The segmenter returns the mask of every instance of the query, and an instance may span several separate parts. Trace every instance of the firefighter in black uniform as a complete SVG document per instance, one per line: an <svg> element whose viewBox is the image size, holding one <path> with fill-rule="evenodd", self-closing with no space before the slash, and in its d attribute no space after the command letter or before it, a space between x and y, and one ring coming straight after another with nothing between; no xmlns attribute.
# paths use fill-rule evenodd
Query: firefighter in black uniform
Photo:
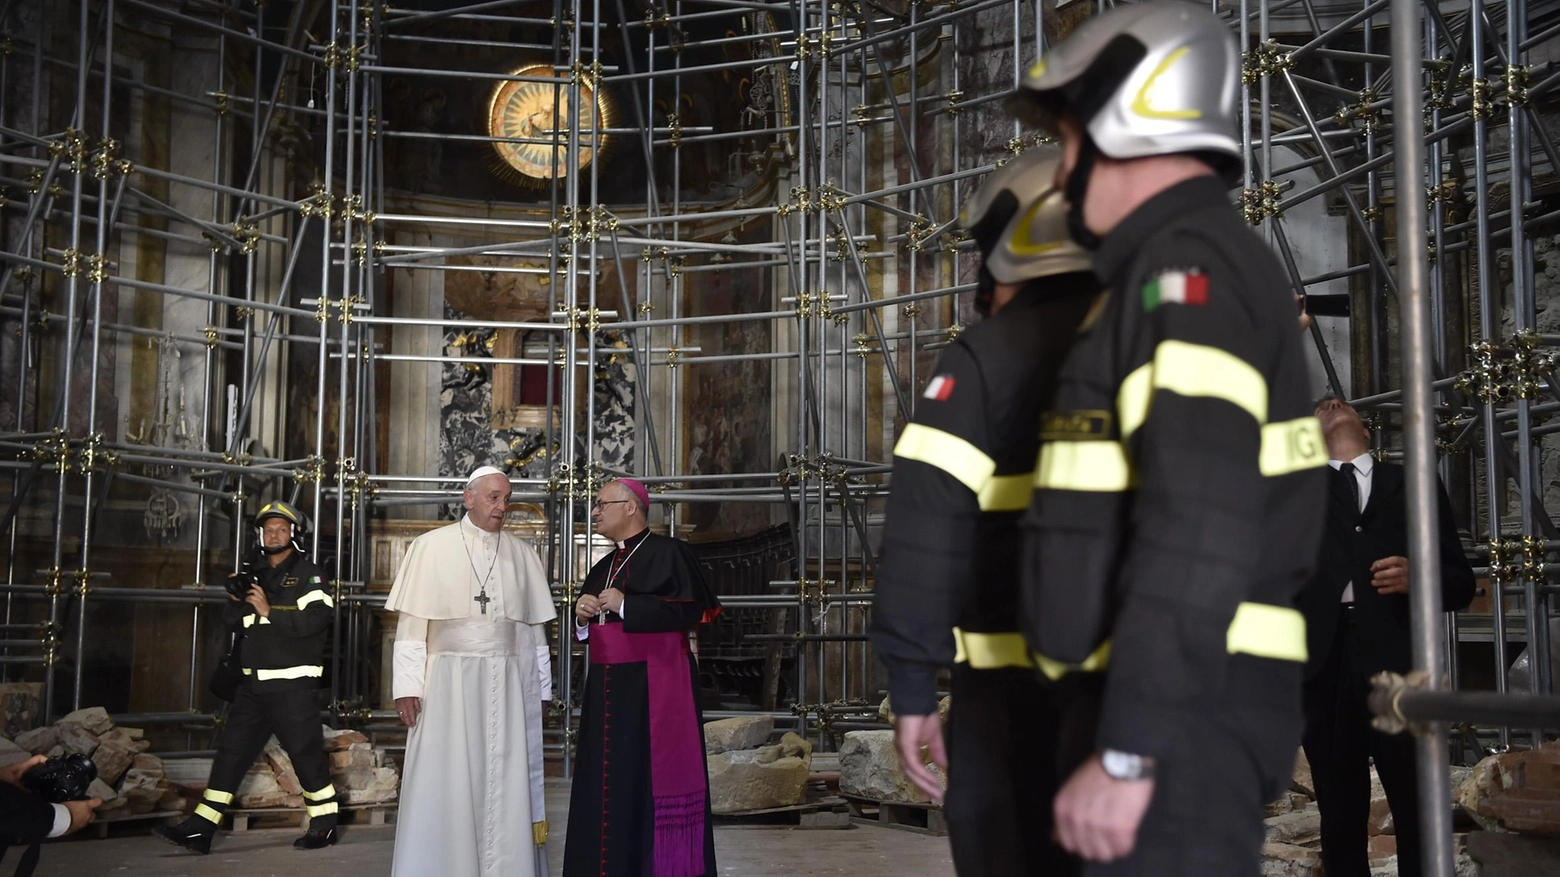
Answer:
<svg viewBox="0 0 1560 877"><path fill-rule="evenodd" d="M1239 162L1236 105L1240 56L1229 28L1201 6L1163 0L1116 8L1087 22L1028 72L1020 93L1035 121L1064 140L1060 176L1074 239L1094 251L1093 270L1107 290L1107 304L1068 355L1054 400L1040 420L1042 444L1025 531L1022 625L1044 676L1062 680L1064 727L1085 729L1054 809L1061 844L1087 861L1089 875L1247 875L1259 872L1265 804L1287 787L1302 726L1299 682L1305 654L1304 622L1293 602L1315 563L1323 521L1326 450L1307 392L1307 372L1295 326L1294 295L1277 260L1231 206L1223 173Z"/></svg>
<svg viewBox="0 0 1560 877"><path fill-rule="evenodd" d="M946 811L956 868L964 875L1055 875L1070 859L1050 840L1050 801L1057 787L1054 702L1034 673L1016 623L1020 550L1017 520L1028 505L1038 444L1036 418L1050 397L1056 372L1101 288L1088 272L1088 255L1068 239L1060 194L1053 185L1057 152L1052 148L1028 150L993 173L966 205L960 220L983 254L976 309L991 313L947 347L897 443L873 612L872 641L889 671L890 702L896 715L896 743L905 772L929 797L940 798L944 792L925 764L929 759L947 771ZM935 676L950 664L953 675L946 756L935 697Z"/></svg>
<svg viewBox="0 0 1560 877"><path fill-rule="evenodd" d="M244 680L238 687L221 734L207 788L193 815L177 826L156 828L157 834L174 844L205 854L246 773L273 733L288 754L301 784L309 824L305 834L293 843L299 849L318 849L337 842L338 807L325 752L316 695L323 668L325 638L333 618L334 602L320 569L303 556L302 541L306 518L288 502L276 501L262 506L255 518L261 556L253 583L242 602L232 596L224 615L230 628L241 632L238 649Z"/></svg>

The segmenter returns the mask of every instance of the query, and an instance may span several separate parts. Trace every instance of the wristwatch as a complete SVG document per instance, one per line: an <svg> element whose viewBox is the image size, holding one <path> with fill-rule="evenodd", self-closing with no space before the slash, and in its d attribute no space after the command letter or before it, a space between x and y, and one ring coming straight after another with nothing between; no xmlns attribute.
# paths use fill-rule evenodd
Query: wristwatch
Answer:
<svg viewBox="0 0 1560 877"><path fill-rule="evenodd" d="M1101 763L1106 774L1113 779L1125 781L1152 779L1154 774L1152 760L1143 756L1105 748L1101 753Z"/></svg>

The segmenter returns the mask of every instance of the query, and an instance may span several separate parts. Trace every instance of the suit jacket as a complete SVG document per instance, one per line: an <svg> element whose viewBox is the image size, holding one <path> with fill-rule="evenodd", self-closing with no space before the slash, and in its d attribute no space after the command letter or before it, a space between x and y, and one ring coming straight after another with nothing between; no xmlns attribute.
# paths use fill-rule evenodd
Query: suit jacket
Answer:
<svg viewBox="0 0 1560 877"><path fill-rule="evenodd" d="M32 844L44 840L54 828L55 808L42 798L8 783L0 782L0 850L9 845Z"/></svg>
<svg viewBox="0 0 1560 877"><path fill-rule="evenodd" d="M1307 681L1316 675L1333 644L1345 585L1354 582L1356 624L1366 634L1360 638L1359 664L1368 676L1383 670L1403 673L1411 669L1411 645L1408 594L1381 595L1371 585L1370 564L1384 557L1408 555L1407 523L1403 467L1386 461L1374 463L1370 494L1364 511L1356 511L1356 501L1336 473L1330 473L1326 521L1316 571L1297 598L1297 608L1306 616L1309 659L1304 673ZM1474 597L1475 577L1471 566L1463 555L1445 489L1438 484L1442 602L1445 612L1466 608Z"/></svg>

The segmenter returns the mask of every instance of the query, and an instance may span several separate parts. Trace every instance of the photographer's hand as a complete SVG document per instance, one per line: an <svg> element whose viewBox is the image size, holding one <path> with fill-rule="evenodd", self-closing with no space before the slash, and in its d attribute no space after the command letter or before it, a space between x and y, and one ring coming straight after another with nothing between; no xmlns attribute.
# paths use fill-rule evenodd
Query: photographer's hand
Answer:
<svg viewBox="0 0 1560 877"><path fill-rule="evenodd" d="M48 758L43 755L36 755L29 758L0 768L0 780L8 783L18 788L26 789L21 780L22 775L33 767L44 763Z"/></svg>
<svg viewBox="0 0 1560 877"><path fill-rule="evenodd" d="M94 811L104 802L99 797L89 799L64 802L64 806L69 810L71 819L69 828L65 831L66 835L74 833L89 824L94 819Z"/></svg>
<svg viewBox="0 0 1560 877"><path fill-rule="evenodd" d="M259 585L253 585L249 591L244 601L254 607L258 614L263 617L268 617L271 608L264 591Z"/></svg>

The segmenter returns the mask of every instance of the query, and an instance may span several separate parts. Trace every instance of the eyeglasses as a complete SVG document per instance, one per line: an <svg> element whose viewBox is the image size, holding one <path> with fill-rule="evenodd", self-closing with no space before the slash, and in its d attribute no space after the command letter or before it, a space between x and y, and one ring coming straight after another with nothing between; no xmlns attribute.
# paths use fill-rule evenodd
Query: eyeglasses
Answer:
<svg viewBox="0 0 1560 877"><path fill-rule="evenodd" d="M605 501L598 501L593 501L591 508L596 511L600 511L604 506L619 503L625 503L630 501L625 500Z"/></svg>

